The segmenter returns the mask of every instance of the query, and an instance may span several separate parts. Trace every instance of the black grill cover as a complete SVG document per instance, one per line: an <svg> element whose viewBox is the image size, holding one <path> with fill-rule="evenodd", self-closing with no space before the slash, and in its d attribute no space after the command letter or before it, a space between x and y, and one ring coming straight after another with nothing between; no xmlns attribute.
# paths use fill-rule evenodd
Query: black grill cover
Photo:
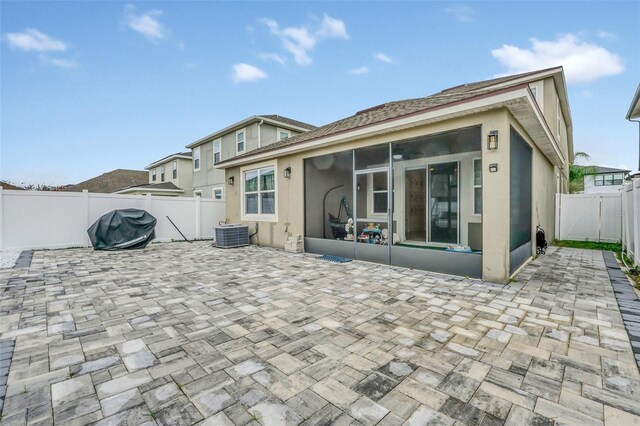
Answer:
<svg viewBox="0 0 640 426"><path fill-rule="evenodd" d="M134 209L122 209L118 210L114 210L100 217L87 231L94 249L99 250L137 249L146 247L147 244L155 238L155 232L156 218L144 210Z"/></svg>

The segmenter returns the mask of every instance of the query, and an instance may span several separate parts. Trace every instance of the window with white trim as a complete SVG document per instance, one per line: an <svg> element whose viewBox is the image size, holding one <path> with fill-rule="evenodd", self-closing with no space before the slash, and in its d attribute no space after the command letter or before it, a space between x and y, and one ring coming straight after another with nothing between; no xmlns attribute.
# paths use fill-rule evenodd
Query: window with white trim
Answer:
<svg viewBox="0 0 640 426"><path fill-rule="evenodd" d="M277 139L278 141L284 139L291 137L291 131L283 129L277 129L278 136Z"/></svg>
<svg viewBox="0 0 640 426"><path fill-rule="evenodd" d="M474 207L474 214L478 215L482 214L482 163L481 159L473 159L473 185Z"/></svg>
<svg viewBox="0 0 640 426"><path fill-rule="evenodd" d="M603 174L595 175L594 180L594 186L607 186L622 185L624 180L624 174L620 173L614 174Z"/></svg>
<svg viewBox="0 0 640 426"><path fill-rule="evenodd" d="M151 171L151 175L152 181L154 181L155 182L157 178L156 174L156 170L155 168Z"/></svg>
<svg viewBox="0 0 640 426"><path fill-rule="evenodd" d="M530 89L533 95L537 102L538 98L538 87L536 86L531 86Z"/></svg>
<svg viewBox="0 0 640 426"><path fill-rule="evenodd" d="M165 180L165 167L163 164L160 169L160 176L161 182L164 182Z"/></svg>
<svg viewBox="0 0 640 426"><path fill-rule="evenodd" d="M200 171L200 147L198 146L193 149L193 164L194 170L195 172Z"/></svg>
<svg viewBox="0 0 640 426"><path fill-rule="evenodd" d="M177 179L177 160L174 160L172 164L172 177L173 179Z"/></svg>
<svg viewBox="0 0 640 426"><path fill-rule="evenodd" d="M213 164L218 164L221 160L221 140L218 140L213 143Z"/></svg>
<svg viewBox="0 0 640 426"><path fill-rule="evenodd" d="M236 132L236 152L237 154L244 153L245 151L245 134L246 134L244 129Z"/></svg>
<svg viewBox="0 0 640 426"><path fill-rule="evenodd" d="M212 189L212 195L213 199L220 200L224 199L223 198L223 190L221 187L217 187Z"/></svg>
<svg viewBox="0 0 640 426"><path fill-rule="evenodd" d="M276 211L275 170L273 166L254 170L245 171L243 175L244 185L243 184L244 194L244 215L274 215Z"/></svg>

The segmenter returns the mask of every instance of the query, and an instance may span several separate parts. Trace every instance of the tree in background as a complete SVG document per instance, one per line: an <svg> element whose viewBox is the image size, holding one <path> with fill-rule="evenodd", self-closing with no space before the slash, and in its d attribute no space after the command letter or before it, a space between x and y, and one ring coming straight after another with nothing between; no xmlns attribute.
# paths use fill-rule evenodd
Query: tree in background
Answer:
<svg viewBox="0 0 640 426"><path fill-rule="evenodd" d="M584 152L575 152L572 163L570 164L569 177L569 193L577 193L584 190L584 176L588 174L592 174L597 172L597 168L595 166L587 165L577 165L576 162L581 161L586 162L590 160L590 156Z"/></svg>

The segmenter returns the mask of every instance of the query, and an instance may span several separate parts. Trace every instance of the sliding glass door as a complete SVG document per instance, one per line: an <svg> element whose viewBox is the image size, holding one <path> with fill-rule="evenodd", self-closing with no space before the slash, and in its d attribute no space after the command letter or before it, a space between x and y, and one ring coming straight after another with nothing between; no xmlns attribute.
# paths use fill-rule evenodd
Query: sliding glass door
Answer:
<svg viewBox="0 0 640 426"><path fill-rule="evenodd" d="M429 229L429 242L458 244L458 162L449 162L429 165L429 189L428 193L429 201Z"/></svg>

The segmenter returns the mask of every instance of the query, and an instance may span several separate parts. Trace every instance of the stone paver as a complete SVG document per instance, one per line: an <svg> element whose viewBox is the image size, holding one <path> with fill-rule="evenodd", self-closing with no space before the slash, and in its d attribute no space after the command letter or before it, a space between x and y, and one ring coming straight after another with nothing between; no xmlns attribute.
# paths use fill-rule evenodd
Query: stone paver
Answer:
<svg viewBox="0 0 640 426"><path fill-rule="evenodd" d="M635 300L608 278L615 266L598 251L553 248L526 267L515 282L506 286L464 278L358 262L338 265L322 262L312 256L254 247L220 251L207 242L158 244L139 251L99 252L83 249L33 252L30 265L0 271L0 369L1 424L50 424L293 425L554 424L616 425L640 423L640 376L634 355L639 319Z"/></svg>

